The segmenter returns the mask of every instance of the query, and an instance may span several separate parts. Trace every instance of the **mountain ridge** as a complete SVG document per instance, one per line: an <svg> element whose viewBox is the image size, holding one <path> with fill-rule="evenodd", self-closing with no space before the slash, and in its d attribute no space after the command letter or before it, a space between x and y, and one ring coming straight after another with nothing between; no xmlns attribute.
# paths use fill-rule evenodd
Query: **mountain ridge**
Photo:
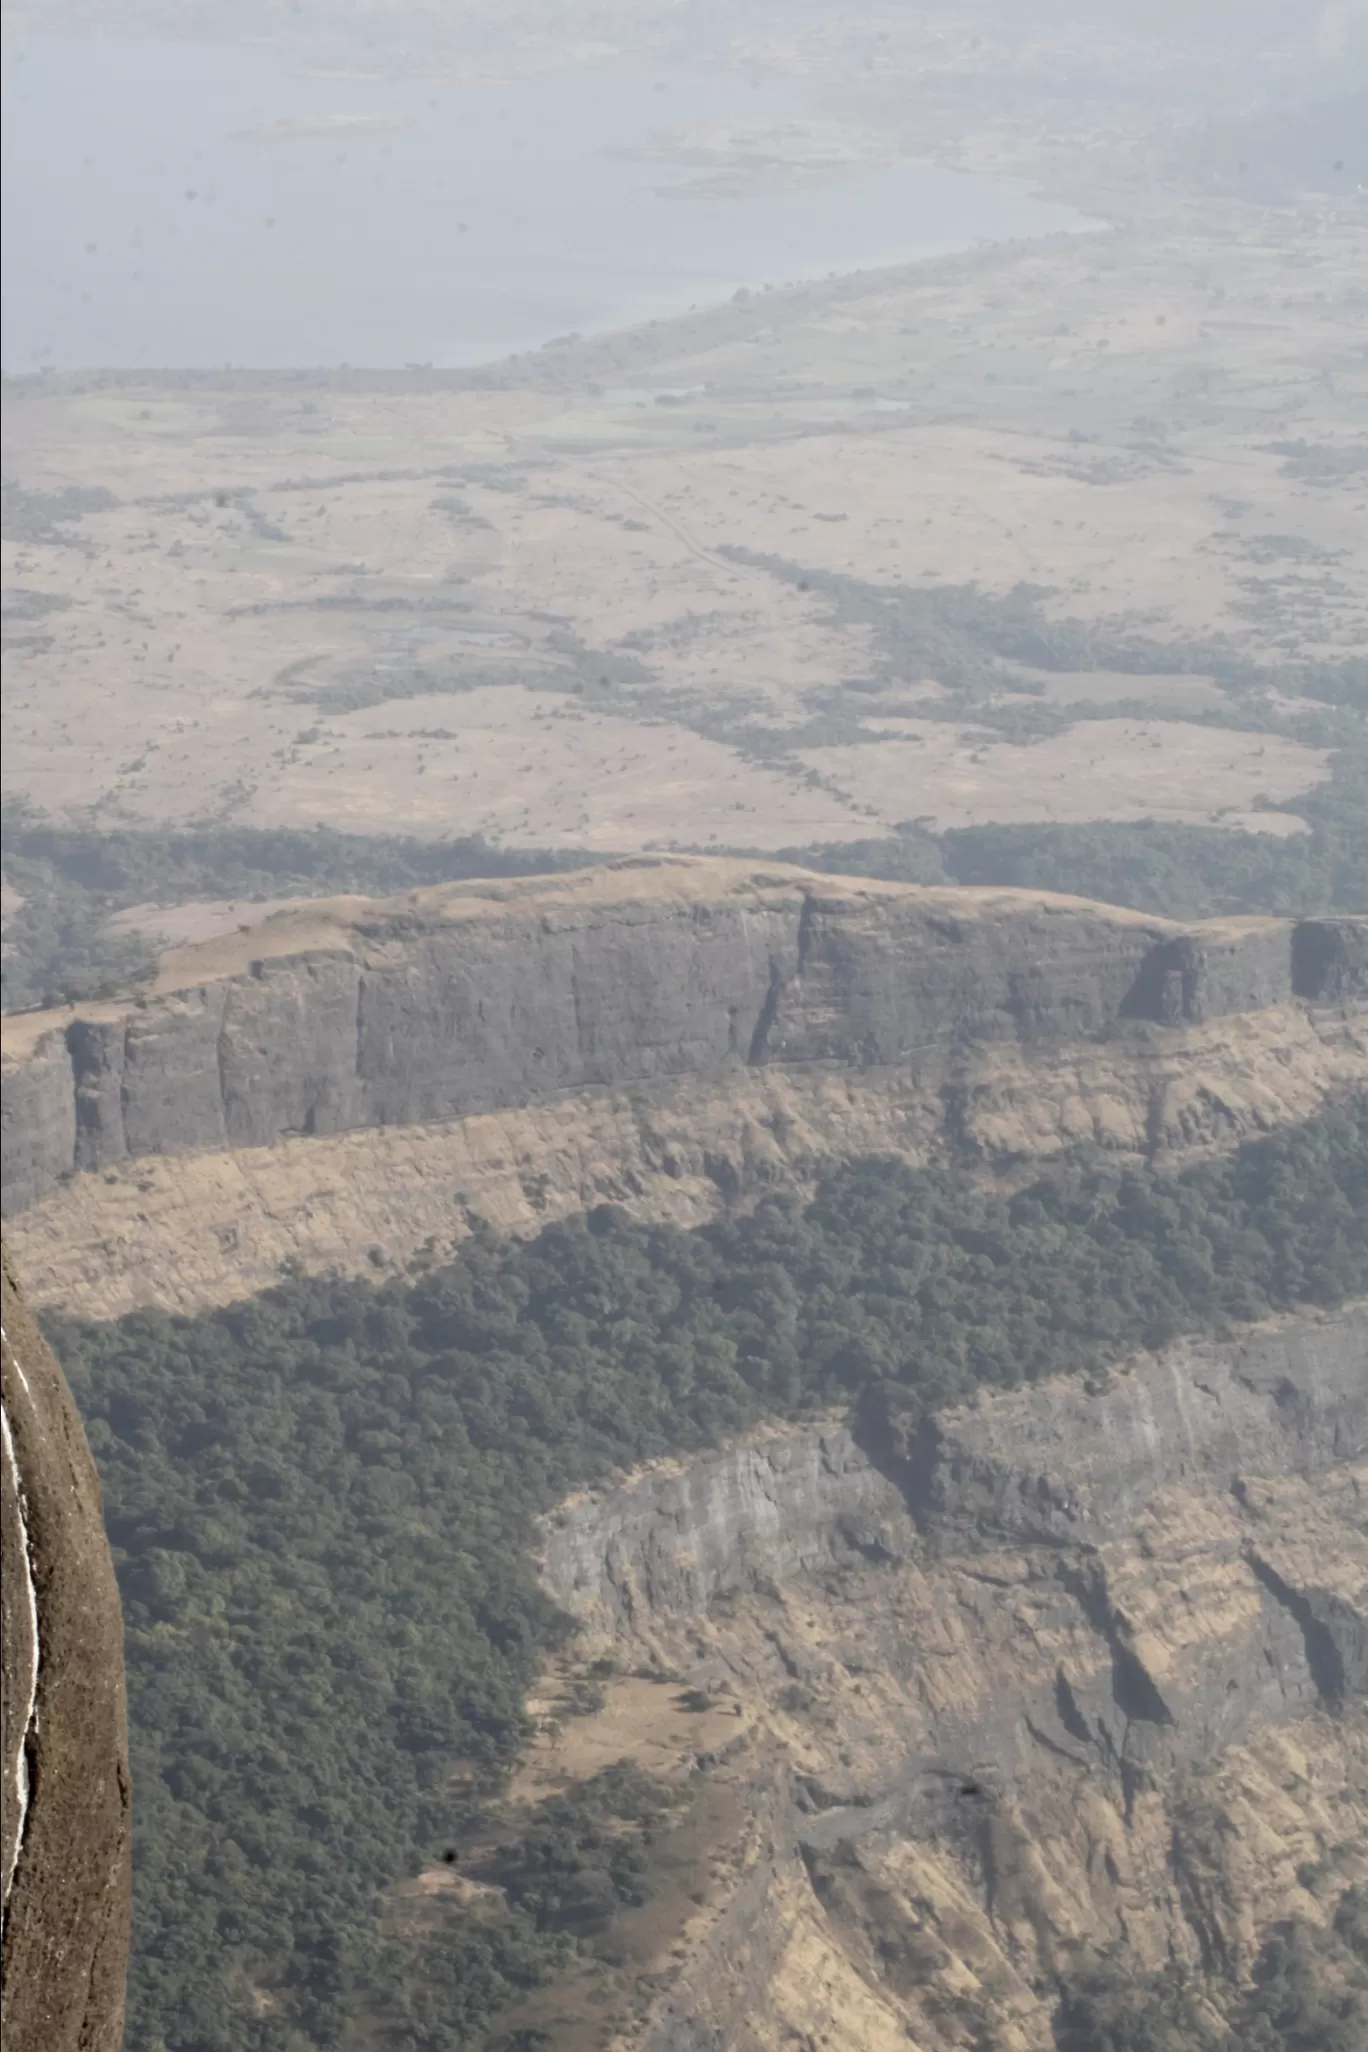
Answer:
<svg viewBox="0 0 1368 2052"><path fill-rule="evenodd" d="M967 1045L1081 1041L1142 1027L1173 1028L1292 1003L1355 1010L1368 1000L1368 918L1227 920L1186 928L1110 907L1033 892L835 881L781 866L648 857L548 880L434 886L387 901L334 900L277 916L249 933L175 952L147 996L5 1022L5 1213L22 1212L75 1170L103 1171L133 1156L266 1146L284 1138L429 1123L547 1102L566 1093L762 1067L874 1070Z"/></svg>

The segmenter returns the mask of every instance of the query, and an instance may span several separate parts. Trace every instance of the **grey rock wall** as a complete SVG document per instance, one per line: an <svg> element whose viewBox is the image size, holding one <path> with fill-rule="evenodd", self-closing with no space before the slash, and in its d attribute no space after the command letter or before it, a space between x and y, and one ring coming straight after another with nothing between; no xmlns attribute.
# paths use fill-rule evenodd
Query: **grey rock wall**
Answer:
<svg viewBox="0 0 1368 2052"><path fill-rule="evenodd" d="M76 1165L77 1105L76 1082L65 1034L57 1029L45 1034L23 1064L5 1064L0 1112L4 1132L0 1154L0 1210L5 1216L40 1196Z"/></svg>
<svg viewBox="0 0 1368 2052"><path fill-rule="evenodd" d="M3 1204L7 1215L34 1202L63 1175L150 1153L264 1145L288 1135L429 1122L537 1102L564 1092L686 1075L714 1076L735 1062L893 1066L923 1051L972 1043L1077 1039L1124 1028L1126 1021L1178 1024L1289 1001L1296 981L1306 1001L1358 1002L1354 922L1319 923L1312 939L1282 920L1182 933L1101 907L1021 893L842 887L772 870L690 894L654 889L646 868L639 894L594 889L594 877L492 906L426 893L331 922L335 943L267 954L213 979L55 1022L24 1060L5 1063Z"/></svg>
<svg viewBox="0 0 1368 2052"><path fill-rule="evenodd" d="M542 1580L557 1602L598 1629L617 1632L646 1627L651 1620L699 1613L716 1597L823 1568L855 1546L903 1551L914 1532L899 1484L875 1464L843 1427L834 1425L748 1441L738 1447L697 1456L679 1468L646 1474L617 1490L602 1492L548 1526Z"/></svg>
<svg viewBox="0 0 1368 2052"><path fill-rule="evenodd" d="M854 1554L894 1559L927 1541L941 1553L993 1540L1093 1551L1131 1528L1148 1501L1169 1484L1228 1492L1243 1475L1317 1474L1368 1453L1368 1305L1323 1320L1293 1319L1257 1328L1232 1341L1182 1341L1097 1384L1062 1379L941 1415L911 1438L873 1423L857 1437L841 1425L789 1429L670 1465L584 1499L546 1526L542 1580L557 1602L596 1630L616 1633L700 1610L717 1597L816 1570Z"/></svg>
<svg viewBox="0 0 1368 2052"><path fill-rule="evenodd" d="M1322 1321L1300 1318L1256 1329L1233 1341L1180 1340L1130 1373L1109 1376L1101 1388L1067 1380L1001 1396L900 1448L915 1513L946 1544L958 1533L992 1532L1029 1543L1097 1545L1131 1525L1156 1492L1172 1485L1228 1491L1242 1475L1316 1474L1368 1452L1368 1307Z"/></svg>
<svg viewBox="0 0 1368 2052"><path fill-rule="evenodd" d="M1199 1023L1213 1017L1261 1010L1286 1001L1294 995L1293 954L1295 935L1278 922L1251 922L1242 930L1181 934L1153 948L1125 1001L1125 1015L1167 1024Z"/></svg>
<svg viewBox="0 0 1368 2052"><path fill-rule="evenodd" d="M1368 996L1368 920L1348 917L1339 919L1302 921L1293 935L1293 970L1295 995L1316 1002L1350 1001Z"/></svg>

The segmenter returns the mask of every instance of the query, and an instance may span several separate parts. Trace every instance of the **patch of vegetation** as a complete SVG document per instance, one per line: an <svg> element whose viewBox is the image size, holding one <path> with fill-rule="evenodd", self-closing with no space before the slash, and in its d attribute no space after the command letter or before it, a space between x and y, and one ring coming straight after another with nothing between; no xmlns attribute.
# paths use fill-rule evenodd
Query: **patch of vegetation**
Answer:
<svg viewBox="0 0 1368 2052"><path fill-rule="evenodd" d="M779 858L822 873L860 875L897 881L1002 886L1058 891L1179 920L1241 915L1304 916L1332 912L1368 913L1368 745L1341 747L1325 784L1280 808L1307 819L1309 833L1281 836L1175 823L1006 824L953 829L935 837L909 823L895 838L784 849Z"/></svg>
<svg viewBox="0 0 1368 2052"><path fill-rule="evenodd" d="M538 1932L573 1932L585 1936L603 1931L618 1908L642 1905L647 1899L647 1848L664 1825L671 1807L671 1792L628 1762L622 1762L539 1804L526 1828L510 1842L502 1843L474 1865L480 1878L501 1888L509 1905L527 1915Z"/></svg>
<svg viewBox="0 0 1368 2052"><path fill-rule="evenodd" d="M1282 456L1282 474L1297 481L1319 485L1348 485L1368 476L1368 439L1336 444L1308 443L1304 438L1294 441L1281 441L1266 445L1268 452Z"/></svg>
<svg viewBox="0 0 1368 2052"><path fill-rule="evenodd" d="M1343 889L1325 851L1306 836L1282 837L1150 823L1130 825L1036 826L990 826L957 831L944 837L945 868L954 882L967 884L1011 885L1069 893L1178 919L1191 919L1242 914L1295 914L1334 909L1368 909L1368 890Z"/></svg>
<svg viewBox="0 0 1368 2052"><path fill-rule="evenodd" d="M444 514L454 527L462 531L484 530L493 531L493 523L481 515L475 513L468 503L455 492L435 497L432 503L432 509Z"/></svg>
<svg viewBox="0 0 1368 2052"><path fill-rule="evenodd" d="M831 1174L808 1206L780 1196L696 1231L634 1224L608 1206L519 1244L481 1234L451 1266L402 1282L295 1279L255 1299L192 1319L145 1311L102 1327L54 1316L45 1321L89 1426L125 1608L137 1812L137 1928L128 2039L169 2052L289 2052L348 2044L357 2018L377 2019L368 2042L418 2052L474 2048L529 1986L560 1969L590 1923L639 1884L629 1839L653 1827L646 1805L596 1820L549 1809L496 1865L505 1894L450 1908L433 1957L384 1932L378 1898L450 1849L470 1860L490 1847L490 1805L529 1734L526 1689L569 1629L538 1588L529 1549L536 1518L569 1492L642 1460L708 1445L765 1417L796 1418L848 1403L885 1416L1120 1358L1133 1349L1305 1302L1329 1306L1368 1289L1368 1100L1175 1177L1080 1157L1012 1194L986 1191L962 1172L864 1160ZM600 1841L626 1831L623 1856Z"/></svg>
<svg viewBox="0 0 1368 2052"><path fill-rule="evenodd" d="M73 531L74 525L88 514L112 509L121 502L104 487L68 486L48 491L30 490L14 480L5 480L0 488L0 534L9 541L79 548L89 553L90 545Z"/></svg>
<svg viewBox="0 0 1368 2052"><path fill-rule="evenodd" d="M329 830L258 829L224 826L107 832L54 826L20 802L6 802L3 815L4 875L24 901L7 926L8 951L3 960L3 1000L6 1011L75 1001L128 988L155 969L155 949L144 937L109 932L110 915L130 905L353 893L382 896L427 884L476 878L546 874L581 867L599 858L573 851L503 851L474 836L433 844L401 836L350 835Z"/></svg>
<svg viewBox="0 0 1368 2052"><path fill-rule="evenodd" d="M519 685L547 692L604 699L606 708L625 716L660 717L660 702L642 698L633 688L651 683L652 673L633 652L594 650L563 628L554 628L545 640L544 653L529 654L516 668L482 662L475 648L469 656L423 657L379 672L372 665L326 683L299 682L290 695L335 715L427 695L459 696L485 686Z"/></svg>
<svg viewBox="0 0 1368 2052"><path fill-rule="evenodd" d="M5 953L0 962L0 992L5 1013L127 994L155 975L156 952L142 935L111 932L106 921L113 906L88 892L51 886L45 877L35 882L28 864L10 864L6 858L5 877L23 894L23 904L6 920Z"/></svg>
<svg viewBox="0 0 1368 2052"><path fill-rule="evenodd" d="M1011 884L1069 892L1176 918L1255 914L1296 916L1335 911L1368 913L1368 745L1340 749L1326 783L1284 807L1307 820L1310 832L1283 837L1170 823L993 826L951 831L942 837L943 858L948 875L961 884Z"/></svg>
<svg viewBox="0 0 1368 2052"><path fill-rule="evenodd" d="M481 1892L430 1908L411 1944L411 1971L391 1978L373 2014L370 2039L402 2046L466 2046L487 2038L491 1990L497 1990L503 2005L526 1995L588 1951L595 1952L619 1910L643 1905L650 1897L652 1849L667 1831L681 1791L665 1787L629 1762L620 1762L540 1803L508 1828L494 1829L494 1843L481 1845L463 1861L462 1879L473 1880ZM550 2036L536 2028L499 2035L504 2052L551 2044ZM443 1851L443 1864L454 1865L456 1847Z"/></svg>
<svg viewBox="0 0 1368 2052"><path fill-rule="evenodd" d="M69 610L72 602L67 596L14 585L6 589L3 599L3 618L7 623L36 620L55 612Z"/></svg>
<svg viewBox="0 0 1368 2052"><path fill-rule="evenodd" d="M902 716L941 719L972 715L1015 739L1037 738L1088 717L1140 716L1157 710L1144 699L1145 677L1185 675L1212 679L1240 700L1228 710L1189 712L1183 717L1198 723L1282 731L1286 723L1267 709L1268 694L1273 691L1334 704L1368 705L1368 660L1358 656L1331 663L1255 663L1222 639L1174 641L1154 639L1128 623L1052 617L1045 609L1048 588L1022 584L1000 597L969 585L938 585L924 590L895 584L873 584L852 575L807 567L778 557L729 546L719 553L827 601L833 623L870 629L875 657L869 681L881 689L935 680L948 696L932 703L918 699L896 709ZM1099 671L1136 677L1136 697L1121 704L1048 706L999 703L1011 687L1013 666L1067 676Z"/></svg>
<svg viewBox="0 0 1368 2052"><path fill-rule="evenodd" d="M1344 551L1331 551L1303 536L1258 534L1240 538L1237 544L1242 554L1255 563L1264 564L1283 562L1321 564L1343 560Z"/></svg>
<svg viewBox="0 0 1368 2052"><path fill-rule="evenodd" d="M923 831L910 823L899 830L896 838L840 843L822 843L782 849L776 859L824 874L856 876L927 885L947 884L955 881L946 865L943 838Z"/></svg>
<svg viewBox="0 0 1368 2052"><path fill-rule="evenodd" d="M324 683L302 681L290 687L288 697L314 707L325 714L338 715L417 697L460 696L488 685L529 682L525 675L475 663L405 660L381 672L368 665Z"/></svg>
<svg viewBox="0 0 1368 2052"><path fill-rule="evenodd" d="M1302 1918L1281 1923L1264 1941L1249 1986L1231 1987L1200 1980L1173 1965L1149 1976L1133 1970L1123 1949L1105 1956L1073 1980L1063 1994L1055 2027L1058 2052L1359 2052L1368 2041L1368 1893L1353 1886L1342 1895L1329 1922L1322 1927Z"/></svg>

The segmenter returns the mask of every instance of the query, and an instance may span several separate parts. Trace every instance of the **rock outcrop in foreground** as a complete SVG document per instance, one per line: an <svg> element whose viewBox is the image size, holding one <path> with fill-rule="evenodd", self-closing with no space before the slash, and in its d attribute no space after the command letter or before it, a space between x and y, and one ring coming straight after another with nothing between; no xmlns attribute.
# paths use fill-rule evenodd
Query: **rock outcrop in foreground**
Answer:
<svg viewBox="0 0 1368 2052"><path fill-rule="evenodd" d="M977 2045L1050 2052L1055 1990L1087 1954L1120 1943L1140 1970L1176 1960L1196 1972L1246 1974L1269 1925L1288 1915L1323 1921L1339 1890L1368 1872L1368 1306L1274 1322L1229 1341L1184 1342L1108 1373L987 1397L908 1434L873 1415L851 1432L836 1423L767 1430L723 1451L659 1465L566 1504L545 1526L544 1582L620 1672L592 1729L558 1742L591 1760L631 1749L631 1729L664 1730L680 1677L720 1706L702 1785L718 1819L706 1908L691 1913L651 2016L621 2043L646 2052L771 2052L801 2042L852 2052L916 2043L927 2052ZM635 1700L661 1675L654 1718Z"/></svg>
<svg viewBox="0 0 1368 2052"><path fill-rule="evenodd" d="M65 1378L27 1310L5 1259L3 1279L2 1457L0 1487L4 1558L0 1768L3 1774L3 1995L5 2052L118 2052L122 2039L130 1912L130 1801L120 1608L93 1463Z"/></svg>
<svg viewBox="0 0 1368 2052"><path fill-rule="evenodd" d="M435 887L387 901L335 899L276 916L251 933L168 956L157 986L136 1002L88 1006L6 1022L4 1209L21 1211L75 1170L106 1170L130 1157L269 1146L283 1139L452 1120L591 1090L773 1066L880 1070L959 1046L1083 1041L1136 1026L1176 1027L1287 1004L1345 1006L1368 998L1368 921L1235 920L1187 930L1112 908L1037 893L844 882L782 867L686 858L643 858L551 880Z"/></svg>

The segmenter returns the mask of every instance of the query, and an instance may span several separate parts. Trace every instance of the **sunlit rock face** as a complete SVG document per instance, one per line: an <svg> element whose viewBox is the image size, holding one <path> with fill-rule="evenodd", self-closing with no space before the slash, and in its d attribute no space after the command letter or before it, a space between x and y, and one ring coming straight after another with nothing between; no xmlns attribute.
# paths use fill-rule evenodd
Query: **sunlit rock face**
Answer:
<svg viewBox="0 0 1368 2052"><path fill-rule="evenodd" d="M1041 1047L1154 1028L1169 1030L1294 1004L1356 1006L1365 1000L1364 921L1223 920L1188 929L1114 908L1035 892L840 882L777 865L685 858L644 859L520 885L440 886L381 901L336 898L276 916L251 933L177 952L147 997L11 1021L6 1031L4 1210L17 1213L75 1171L103 1171L131 1157L268 1146L286 1138L438 1122L548 1102L572 1093L766 1069L876 1071L969 1047Z"/></svg>
<svg viewBox="0 0 1368 2052"><path fill-rule="evenodd" d="M2 1834L4 2027L5 2052L116 2052L122 2040L130 1910L130 1802L120 1606L103 1523L99 1488L82 1427L63 1374L29 1314L6 1257L3 1280L3 1449L0 1459L0 1513L3 1519L3 1646L0 1724L3 1776Z"/></svg>
<svg viewBox="0 0 1368 2052"><path fill-rule="evenodd" d="M739 1828L728 1877L685 1939L640 2042L650 2052L773 2052L802 2042L850 2052L914 2043L927 2051L1052 2052L1058 1980L1089 1954L1119 1944L1141 1970L1175 1959L1195 1974L1248 1973L1262 1933L1284 1916L1325 1920L1307 1880L1319 1857L1348 1882L1363 1873L1368 1810L1368 1306L1275 1320L1224 1339L1185 1340L1112 1369L987 1396L909 1427L871 1407L850 1429L836 1419L770 1429L571 1498L543 1528L543 1581L623 1675L673 1674L737 1709L736 1736L714 1762ZM598 1749L610 1752L615 1701L610 1687Z"/></svg>

